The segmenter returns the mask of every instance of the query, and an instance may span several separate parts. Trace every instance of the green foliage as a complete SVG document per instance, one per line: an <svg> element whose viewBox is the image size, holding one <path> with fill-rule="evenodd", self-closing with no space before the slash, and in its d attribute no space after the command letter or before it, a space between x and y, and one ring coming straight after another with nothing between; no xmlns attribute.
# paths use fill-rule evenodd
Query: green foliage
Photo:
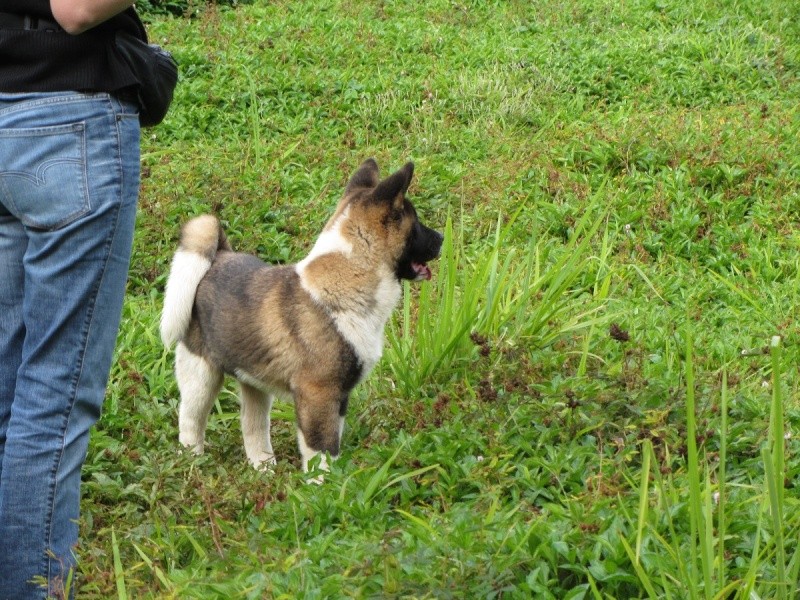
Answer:
<svg viewBox="0 0 800 600"><path fill-rule="evenodd" d="M652 474L650 465L657 462L650 440L644 442L638 513L636 517L636 551L624 542L638 577L650 598L752 598L754 593L762 597L788 598L796 593L799 553L797 542L787 543L800 537L800 520L792 517L798 507L796 499L792 500L790 509L785 503L785 449L782 392L783 382L780 338L774 338L771 345L773 394L768 440L761 449L764 480L761 485L747 486L748 498L743 500L727 480L727 417L728 399L727 374L723 378L720 409L722 416L719 458L716 468L708 455L699 460L696 438L697 427L694 394L693 356L689 340L686 355L688 471L689 497L683 498L682 484L670 475L663 477L657 470ZM731 569L728 556L741 531L740 520L752 524L749 556L743 553ZM675 517L682 502L689 514L690 530L688 537ZM653 475L655 498L650 496L648 484ZM789 549L794 554L789 561Z"/></svg>
<svg viewBox="0 0 800 600"><path fill-rule="evenodd" d="M239 5L252 3L253 0L140 0L136 4L136 8L138 13L146 18L151 18L163 15L185 16L184 17L195 15L208 5L234 7Z"/></svg>
<svg viewBox="0 0 800 600"><path fill-rule="evenodd" d="M182 67L176 100L164 124L143 134L143 188L128 293L105 411L92 438L84 476L80 574L73 583L81 598L788 598L798 593L800 519L795 491L800 483L800 372L800 236L800 13L796 2L625 2L360 2L278 2L173 4L190 20L163 16L164 3L147 5L150 36L173 51ZM309 250L353 169L370 155L387 171L413 158L417 175L409 193L424 220L447 233L433 281L410 285L388 331L383 360L351 398L341 457L322 486L308 486L299 470L291 403L279 400L273 412L273 442L279 461L271 474L253 472L243 455L235 387L229 382L211 414L206 454L198 458L178 450L172 357L159 343L157 327L166 273L182 222L205 211L219 215L235 247L274 262L296 262Z"/></svg>
<svg viewBox="0 0 800 600"><path fill-rule="evenodd" d="M467 367L481 345L484 353L489 339L496 343L527 344L538 347L548 347L566 335L606 321L597 315L604 304L591 298L591 282L582 280L596 256L589 255L590 241L604 220L593 215L598 201L594 200L575 227L571 239L564 244L532 238L518 249L509 238L521 208L504 225L498 220L490 245L482 244L474 257L467 257L468 248L461 226L456 234L451 218L447 220L440 264L440 276L430 285L422 286L418 294L415 315L411 310L412 301L411 286L407 282L401 324L389 334L390 347L385 362L393 380L404 395L412 395L428 380L448 381L456 369Z"/></svg>

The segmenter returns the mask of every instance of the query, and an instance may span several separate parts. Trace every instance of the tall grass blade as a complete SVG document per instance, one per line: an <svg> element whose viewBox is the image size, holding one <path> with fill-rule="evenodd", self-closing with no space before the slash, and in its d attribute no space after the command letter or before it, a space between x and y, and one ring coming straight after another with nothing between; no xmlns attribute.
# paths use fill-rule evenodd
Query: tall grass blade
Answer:
<svg viewBox="0 0 800 600"><path fill-rule="evenodd" d="M763 535L763 511L759 511L759 518L754 536L753 549L750 555L749 567L744 580L743 590L740 598L749 598L756 595L754 591L756 582L758 578L758 569L760 562L761 553L760 546Z"/></svg>
<svg viewBox="0 0 800 600"><path fill-rule="evenodd" d="M601 594L593 577L589 574L587 574L588 579L591 591L595 600L604 600Z"/></svg>
<svg viewBox="0 0 800 600"><path fill-rule="evenodd" d="M693 348L692 337L687 329L686 338L685 371L686 385L687 453L687 467L689 483L690 544L690 575L698 579L702 574L704 585L704 596L709 599L711 591L711 581L706 567L710 558L705 556L706 546L700 540L700 532L703 527L702 501L700 486L699 461L696 438L695 390L694 381ZM698 565L698 547L700 555Z"/></svg>
<svg viewBox="0 0 800 600"><path fill-rule="evenodd" d="M651 599L656 599L660 598L655 589L650 579L637 558L635 552L627 541L624 536L620 536L620 540L625 550L629 557L639 579Z"/></svg>
<svg viewBox="0 0 800 600"><path fill-rule="evenodd" d="M117 593L117 598L120 600L127 600L127 594L124 576L124 571L121 560L119 548L114 529L112 528L111 537L112 535L112 550L114 570Z"/></svg>
<svg viewBox="0 0 800 600"><path fill-rule="evenodd" d="M714 534L710 468L706 464L704 471L704 489L702 507L702 520L703 528L700 533L701 555L704 579L706 586L705 594L707 598L711 598L714 591L713 583L714 571Z"/></svg>
<svg viewBox="0 0 800 600"><path fill-rule="evenodd" d="M782 391L782 354L781 340L780 336L773 336L770 344L772 368L772 400L769 438L771 442L772 473L767 472L767 480L774 531L776 571L778 580L778 598L786 598L788 583L786 579L786 560L784 540L785 523L784 518L785 446L784 436L785 428L784 421Z"/></svg>
<svg viewBox="0 0 800 600"><path fill-rule="evenodd" d="M639 507L637 523L635 558L636 562L640 560L643 532L646 523L649 504L649 491L650 469L651 456L653 452L652 447L652 442L646 439L643 443L643 448L642 453L643 461L641 469L641 477L639 491Z"/></svg>
<svg viewBox="0 0 800 600"><path fill-rule="evenodd" d="M773 336L770 346L772 369L772 400L770 424L770 436L772 457L774 462L774 472L780 483L777 489L778 495L779 508L783 508L784 487L783 483L785 476L784 439L785 431L783 411L781 367L781 340L780 336Z"/></svg>
<svg viewBox="0 0 800 600"><path fill-rule="evenodd" d="M789 597L797 597L800 592L800 543L797 543L792 559L790 560L787 578L787 585L792 586L789 590ZM800 536L800 531L795 530L794 534L796 539Z"/></svg>
<svg viewBox="0 0 800 600"><path fill-rule="evenodd" d="M365 488L363 493L364 503L368 504L377 492L380 485L388 479L388 473L390 468L401 451L402 451L406 444L404 443L400 444L393 454L383 464L370 479ZM386 484L383 489L388 486L391 484Z"/></svg>
<svg viewBox="0 0 800 600"><path fill-rule="evenodd" d="M777 475L774 469L774 461L768 448L762 448L762 456L765 468L765 477L772 523L775 552L775 562L777 581L777 598L782 599L786 598L785 555L783 540L783 519L780 510L780 504L778 487L782 487L783 482L778 482Z"/></svg>
<svg viewBox="0 0 800 600"><path fill-rule="evenodd" d="M436 532L434 528L426 521L404 510L397 508L393 511L401 515L411 522L419 526L429 534L432 539L436 536Z"/></svg>
<svg viewBox="0 0 800 600"><path fill-rule="evenodd" d="M170 589L169 581L162 569L151 560L147 555L136 543L132 544L134 549L139 555L147 566L152 570L156 577L166 589Z"/></svg>
<svg viewBox="0 0 800 600"><path fill-rule="evenodd" d="M440 468L440 464L436 464L420 468L400 475L393 478L377 491L380 493L393 486L403 481L423 474L429 471Z"/></svg>
<svg viewBox="0 0 800 600"><path fill-rule="evenodd" d="M719 586L723 586L726 580L725 569L726 508L726 474L728 421L728 386L727 369L722 374L721 404L720 408L721 414L718 483L717 516L718 543L717 552L717 581Z"/></svg>
<svg viewBox="0 0 800 600"><path fill-rule="evenodd" d="M692 334L687 330L685 367L686 377L687 459L687 468L689 488L689 506L691 538L690 543L691 572L696 579L702 577L703 587L702 596L708 599L712 598L714 593L713 579L715 574L714 563L714 545L713 512L711 494L711 480L707 460L702 461L704 466L702 475L700 468L701 461L697 446L697 435L693 343Z"/></svg>

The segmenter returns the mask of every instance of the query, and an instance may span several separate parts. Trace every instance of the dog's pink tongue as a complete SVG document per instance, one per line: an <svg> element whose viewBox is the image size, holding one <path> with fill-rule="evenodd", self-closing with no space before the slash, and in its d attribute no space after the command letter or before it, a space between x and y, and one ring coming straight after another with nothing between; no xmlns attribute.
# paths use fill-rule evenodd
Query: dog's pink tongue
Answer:
<svg viewBox="0 0 800 600"><path fill-rule="evenodd" d="M419 263L413 262L412 266L414 270L417 275L417 280L430 280L432 277L432 273L429 267L424 263Z"/></svg>

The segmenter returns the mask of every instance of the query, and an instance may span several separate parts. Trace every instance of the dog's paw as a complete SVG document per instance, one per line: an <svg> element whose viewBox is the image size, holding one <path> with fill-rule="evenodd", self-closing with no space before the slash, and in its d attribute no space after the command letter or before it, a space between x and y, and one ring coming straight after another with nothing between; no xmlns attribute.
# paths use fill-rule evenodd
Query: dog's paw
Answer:
<svg viewBox="0 0 800 600"><path fill-rule="evenodd" d="M324 454L316 454L308 460L303 460L303 473L317 473L316 475L308 477L307 476L306 483L320 485L324 483L324 474L330 470L328 455ZM331 461L337 460L335 456L330 456Z"/></svg>
<svg viewBox="0 0 800 600"><path fill-rule="evenodd" d="M307 484L322 485L324 482L324 474L319 474L319 475L312 477L307 478L306 481Z"/></svg>
<svg viewBox="0 0 800 600"><path fill-rule="evenodd" d="M272 471L277 463L275 455L270 453L260 453L260 454L250 459L252 465L257 471L266 472Z"/></svg>
<svg viewBox="0 0 800 600"><path fill-rule="evenodd" d="M202 455L204 452L204 440L197 440L195 436L190 438L181 434L179 440L181 446L183 450L189 451L196 455Z"/></svg>

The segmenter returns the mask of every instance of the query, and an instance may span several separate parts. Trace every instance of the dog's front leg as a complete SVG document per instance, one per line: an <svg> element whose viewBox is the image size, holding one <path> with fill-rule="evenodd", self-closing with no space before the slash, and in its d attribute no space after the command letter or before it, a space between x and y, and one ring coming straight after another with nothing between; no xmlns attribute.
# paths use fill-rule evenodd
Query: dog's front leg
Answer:
<svg viewBox="0 0 800 600"><path fill-rule="evenodd" d="M347 404L347 396L339 391L327 389L323 386L308 385L295 392L295 400L297 419L297 432L298 444L301 455L303 472L307 472L310 461L320 453L319 470L329 471L328 455L332 461L338 458L344 423L344 414ZM320 476L310 481L314 483L322 483L323 478Z"/></svg>

